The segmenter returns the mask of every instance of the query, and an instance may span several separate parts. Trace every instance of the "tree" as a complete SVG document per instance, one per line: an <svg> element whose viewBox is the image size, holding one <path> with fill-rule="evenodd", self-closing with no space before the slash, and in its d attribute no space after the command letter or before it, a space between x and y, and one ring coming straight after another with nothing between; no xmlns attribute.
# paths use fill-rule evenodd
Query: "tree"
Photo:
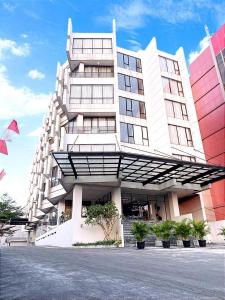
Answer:
<svg viewBox="0 0 225 300"><path fill-rule="evenodd" d="M113 227L115 223L119 218L119 215L118 210L113 202L109 202L103 205L99 204L91 205L91 206L87 208L87 217L85 221L85 224L92 225L97 225L101 227L103 231L105 236L105 240L109 240L110 239L110 235L112 231Z"/></svg>
<svg viewBox="0 0 225 300"><path fill-rule="evenodd" d="M2 237L4 235L8 236L13 234L15 231L14 226L11 226L7 224L11 218L19 217L23 215L23 213L21 207L16 205L16 202L6 193L1 196L0 197L0 237Z"/></svg>

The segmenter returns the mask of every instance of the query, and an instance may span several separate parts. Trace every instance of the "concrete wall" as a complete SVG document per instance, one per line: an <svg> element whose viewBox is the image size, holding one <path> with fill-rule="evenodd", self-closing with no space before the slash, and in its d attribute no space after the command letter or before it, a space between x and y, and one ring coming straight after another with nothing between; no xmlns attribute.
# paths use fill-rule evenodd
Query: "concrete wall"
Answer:
<svg viewBox="0 0 225 300"><path fill-rule="evenodd" d="M38 246L53 246L64 247L68 247L72 246L72 245L73 225L72 220L69 220L64 223L42 235L38 237L35 241L35 245Z"/></svg>

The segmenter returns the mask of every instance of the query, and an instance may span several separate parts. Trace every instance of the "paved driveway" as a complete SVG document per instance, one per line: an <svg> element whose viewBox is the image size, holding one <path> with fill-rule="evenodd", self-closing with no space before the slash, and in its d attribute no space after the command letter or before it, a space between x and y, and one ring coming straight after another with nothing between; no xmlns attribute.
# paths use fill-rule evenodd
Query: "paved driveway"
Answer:
<svg viewBox="0 0 225 300"><path fill-rule="evenodd" d="M5 247L0 249L1 253L1 266L0 279L1 285L0 300L11 300L15 299L22 300L85 300L94 299L98 300L115 299L160 299L164 300L169 299L173 300L180 299L225 299L225 249L214 249L210 248L202 249L172 249L148 248L143 251L132 248L116 249L82 249L60 248L22 247Z"/></svg>

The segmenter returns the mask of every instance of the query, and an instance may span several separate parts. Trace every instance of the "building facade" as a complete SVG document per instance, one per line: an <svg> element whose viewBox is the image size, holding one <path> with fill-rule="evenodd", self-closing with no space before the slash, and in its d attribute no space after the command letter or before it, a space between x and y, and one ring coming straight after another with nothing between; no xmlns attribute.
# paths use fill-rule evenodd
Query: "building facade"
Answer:
<svg viewBox="0 0 225 300"><path fill-rule="evenodd" d="M36 245L70 246L75 243L95 242L105 238L100 228L84 224L87 207L95 203L114 202L120 214L127 220L145 219L151 221L170 219L177 220L187 217L201 219L205 218L204 201L207 197L209 184L225 175L225 168L205 165L205 158L186 65L182 47L173 55L158 50L155 37L144 50L136 52L117 47L115 24L111 33L74 33L69 19L67 39L67 61L62 65L58 64L55 92L50 101L48 114L43 125L43 132L33 162L28 204L29 210L29 219L35 224L34 237ZM119 219L112 233L112 238L126 242L122 219ZM197 196L196 208L187 208L184 203Z"/></svg>
<svg viewBox="0 0 225 300"><path fill-rule="evenodd" d="M215 164L225 165L225 23L215 34L211 36L208 33L209 46L190 64L190 80L197 113L200 130L207 162ZM212 184L211 191L214 213L219 225L217 226L225 225L225 179Z"/></svg>

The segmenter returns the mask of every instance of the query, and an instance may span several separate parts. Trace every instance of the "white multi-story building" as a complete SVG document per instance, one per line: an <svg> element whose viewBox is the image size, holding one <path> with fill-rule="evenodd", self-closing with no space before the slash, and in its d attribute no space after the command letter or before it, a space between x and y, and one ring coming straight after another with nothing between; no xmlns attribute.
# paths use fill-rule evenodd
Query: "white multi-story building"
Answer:
<svg viewBox="0 0 225 300"><path fill-rule="evenodd" d="M72 33L72 23L69 19L67 41L67 61L62 65L58 65L55 91L50 102L48 115L43 124L43 132L33 163L29 195L29 218L35 225L35 239L36 245L70 246L75 243L82 243L103 240L105 236L99 227L85 225L85 210L91 204L112 201L116 204L120 214L132 220L142 218L146 220L191 218L206 219L205 204L210 205L210 196L206 190L211 182L218 180L225 175L225 168L206 165L203 150L183 49L181 48L173 55L157 50L156 38L153 38L145 50L135 52L118 47L116 41L115 22L112 33ZM115 226L111 238L124 240L123 224L121 218ZM195 207L189 207L185 204L191 196L196 198Z"/></svg>

